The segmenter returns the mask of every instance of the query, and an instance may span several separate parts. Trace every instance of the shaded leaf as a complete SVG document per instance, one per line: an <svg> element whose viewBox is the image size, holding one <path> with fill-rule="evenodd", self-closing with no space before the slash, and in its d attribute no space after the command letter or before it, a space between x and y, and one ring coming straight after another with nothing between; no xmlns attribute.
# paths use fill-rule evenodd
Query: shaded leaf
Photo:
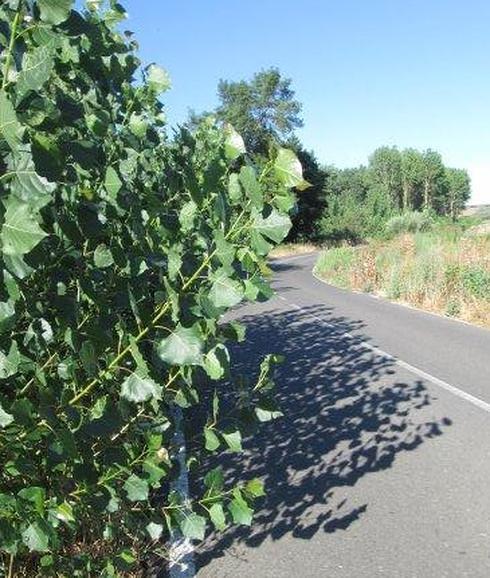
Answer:
<svg viewBox="0 0 490 578"><path fill-rule="evenodd" d="M268 217L264 218L260 215L256 215L253 226L256 231L276 243L280 243L287 235L291 227L291 221L287 215L279 213L277 210L273 209Z"/></svg>
<svg viewBox="0 0 490 578"><path fill-rule="evenodd" d="M235 492L234 495L235 496L228 506L228 508L232 516L234 523L242 525L250 526L252 521L253 511L241 496L239 492Z"/></svg>
<svg viewBox="0 0 490 578"><path fill-rule="evenodd" d="M239 179L244 189L247 196L252 202L254 206L258 208L262 208L263 202L262 189L257 179L255 171L251 166L246 165L241 168L239 176Z"/></svg>

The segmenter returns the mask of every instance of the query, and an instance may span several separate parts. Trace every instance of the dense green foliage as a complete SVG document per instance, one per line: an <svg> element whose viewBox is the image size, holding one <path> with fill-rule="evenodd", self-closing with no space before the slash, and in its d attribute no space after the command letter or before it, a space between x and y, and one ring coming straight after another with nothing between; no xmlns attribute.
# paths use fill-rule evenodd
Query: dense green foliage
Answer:
<svg viewBox="0 0 490 578"><path fill-rule="evenodd" d="M197 124L201 118L211 114L221 121L230 123L242 136L248 151L256 155L267 154L271 146L283 143L293 135L295 129L304 125L300 116L302 105L294 98L295 94L291 87L291 80L282 77L278 69L271 68L256 73L251 80L234 81L220 80L218 87L218 106L211 113L191 114L191 124Z"/></svg>
<svg viewBox="0 0 490 578"><path fill-rule="evenodd" d="M242 433L278 415L271 396L270 368L277 359L266 356L256 377L235 375L226 342L244 339L242 326L218 323L224 312L242 301L270 295L262 275L268 251L285 237L291 225L287 213L295 202L291 189L303 183L300 164L292 151L277 148L272 159L255 166L245 151L243 141L231 126L220 128L206 121L193 133L183 129L169 142L159 95L170 87L166 72L153 64L142 70L131 37L118 33L116 26L125 13L116 1L105 11L96 0L89 1L84 13L74 11L71 0L8 0L0 6L0 216L2 255L0 288L0 554L6 576L115 576L140 571L151 555L166 556L166 537L174 526L191 538L202 538L208 519L220 530L231 521L250 524L253 499L264 492L259 480L246 480L231 489L218 468L204 478L205 493L191 504L168 486L174 475L174 407L198 405L209 415L204 432L195 432L196 460L204 451L241 450ZM215 380L216 394L203 406L201 387ZM219 407L223 379L226 383L227 411Z"/></svg>
<svg viewBox="0 0 490 578"><path fill-rule="evenodd" d="M328 241L347 240L353 242L370 237L382 236L405 229L409 231L417 230L417 223L428 223L436 217L448 215L454 220L465 205L471 193L469 176L465 170L445 167L439 154L430 150L421 153L412 148L400 151L395 147L381 147L374 152L367 167L339 170L331 167L324 169L327 176L323 192L326 205L323 213L317 217L316 239Z"/></svg>
<svg viewBox="0 0 490 578"><path fill-rule="evenodd" d="M313 152L306 150L293 131L302 126L301 107L291 87L291 79L283 78L276 68L257 73L251 80L231 81L221 80L218 87L218 105L211 113L191 114L189 125L193 128L210 115L222 121L231 123L244 137L248 149L259 165L265 162L264 156L271 146L288 146L294 150L304 167L305 179L310 186L301 187L292 217L293 225L287 241L338 242L342 241L355 242L371 237L382 236L387 233L386 222L405 213L424 212L425 216L411 218L425 220L440 215L448 215L455 219L468 201L471 191L469 175L465 170L449 168L445 166L439 153L430 149L421 152L412 148L400 150L396 147L379 147L371 156L367 167L340 169L330 166L321 166Z"/></svg>

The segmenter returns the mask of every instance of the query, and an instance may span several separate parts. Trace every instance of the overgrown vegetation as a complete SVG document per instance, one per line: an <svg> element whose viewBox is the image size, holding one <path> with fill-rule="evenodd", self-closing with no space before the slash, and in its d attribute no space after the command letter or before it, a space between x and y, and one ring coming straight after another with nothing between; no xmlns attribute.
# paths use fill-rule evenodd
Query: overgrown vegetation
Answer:
<svg viewBox="0 0 490 578"><path fill-rule="evenodd" d="M401 234L390 240L373 240L369 243L356 247L345 246L328 250L321 254L316 266L317 274L330 283L345 288L368 292L374 292L393 300L399 300L421 308L481 324L490 327L490 235L475 234L471 228L449 223L433 224L431 231Z"/></svg>
<svg viewBox="0 0 490 578"><path fill-rule="evenodd" d="M428 220L435 215L448 216L454 221L465 205L471 193L470 180L466 171L445 166L440 154L430 149L421 152L411 148L400 150L396 147L379 147L370 157L368 166L345 169L321 165L312 151L307 151L294 133L295 129L302 126L301 105L295 98L290 79L284 78L276 68L258 72L250 81L220 81L218 88L218 104L214 111L200 114L191 113L190 126L194 126L203 118L212 117L231 123L244 135L248 149L259 164L264 162L264 156L271 146L284 145L294 150L303 165L305 180L309 185L300 187L292 217L293 225L288 237L289 242L337 243L342 242L357 243L368 238L385 236L387 221L400 217L399 224L410 219ZM425 213L419 218L416 213Z"/></svg>
<svg viewBox="0 0 490 578"><path fill-rule="evenodd" d="M231 522L250 524L253 500L264 493L260 480L246 480L230 488L218 468L204 478L205 493L191 503L168 485L176 473L173 442L175 407L196 406L209 416L197 442L195 460L205 451L241 450L242 432L276 416L270 371L277 358L265 357L257 375L236 376L226 343L245 339L241 325L217 323L227 308L271 294L262 276L267 252L285 237L291 225L287 213L295 202L290 189L303 183L300 163L289 149L271 147L271 158L255 164L245 150L243 141L234 128L201 121L193 133L184 129L169 141L159 95L170 87L166 72L154 64L142 69L131 38L116 31L125 10L115 1L105 10L97 0L89 0L85 12L74 11L71 0L8 0L0 5L0 172L2 271L0 278L0 563L4 576L139 576L155 556L166 557L166 538L175 526L190 538L202 538L209 519L219 531ZM201 385L215 380L217 389L208 408L200 400ZM227 411L220 411L221 380L226 381Z"/></svg>

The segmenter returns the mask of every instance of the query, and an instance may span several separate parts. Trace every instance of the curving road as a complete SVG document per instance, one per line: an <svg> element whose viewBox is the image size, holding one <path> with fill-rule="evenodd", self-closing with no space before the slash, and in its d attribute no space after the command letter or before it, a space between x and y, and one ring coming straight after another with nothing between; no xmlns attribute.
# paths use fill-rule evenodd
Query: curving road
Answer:
<svg viewBox="0 0 490 578"><path fill-rule="evenodd" d="M240 363L249 368L266 352L283 352L288 358L277 373L279 397L285 417L265 426L260 436L249 441L244 464L231 459L226 465L230 475L264 478L268 491L251 529L233 529L223 536L211 537L196 555L199 578L252 577L407 578L460 577L483 578L490 576L490 331L386 302L377 298L336 289L312 277L315 254L274 261L276 295L270 302L241 308L233 314L247 325L249 338L244 350L238 352Z"/></svg>

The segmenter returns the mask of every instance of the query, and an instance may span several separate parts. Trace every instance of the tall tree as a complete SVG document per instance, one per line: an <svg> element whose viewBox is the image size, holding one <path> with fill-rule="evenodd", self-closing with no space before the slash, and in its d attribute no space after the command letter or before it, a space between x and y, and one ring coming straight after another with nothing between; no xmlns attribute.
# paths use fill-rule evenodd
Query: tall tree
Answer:
<svg viewBox="0 0 490 578"><path fill-rule="evenodd" d="M291 79L283 78L277 67L257 72L249 82L244 80L236 82L221 80L218 86L218 95L220 102L215 112L218 119L232 124L237 131L242 135L248 151L254 153L266 153L271 142L283 142L292 136L295 129L304 125L300 115L302 106L294 97L295 93L291 87Z"/></svg>
<svg viewBox="0 0 490 578"><path fill-rule="evenodd" d="M417 206L416 192L422 180L423 172L423 159L420 152L412 148L407 148L401 152L401 160L400 164L402 191L402 207L404 211L410 210L418 207Z"/></svg>
<svg viewBox="0 0 490 578"><path fill-rule="evenodd" d="M471 182L467 171L463 169L447 168L445 170L445 177L447 188L446 207L446 213L450 215L454 221L465 205L471 195Z"/></svg>
<svg viewBox="0 0 490 578"><path fill-rule="evenodd" d="M376 149L369 159L369 168L374 186L379 186L386 192L390 194L395 206L401 206L402 191L401 178L401 154L397 147L391 147L386 146Z"/></svg>
<svg viewBox="0 0 490 578"><path fill-rule="evenodd" d="M292 219L293 225L287 239L291 241L302 240L315 240L317 236L318 222L324 211L326 202L324 189L325 181L329 170L321 167L314 153L305 149L297 137L293 137L284 144L295 152L302 165L304 179L311 185L303 191L298 192L297 199L296 209Z"/></svg>
<svg viewBox="0 0 490 578"><path fill-rule="evenodd" d="M423 207L425 211L435 207L439 197L443 196L444 192L444 166L441 155L438 152L428 149L422 153L422 176L423 198Z"/></svg>

